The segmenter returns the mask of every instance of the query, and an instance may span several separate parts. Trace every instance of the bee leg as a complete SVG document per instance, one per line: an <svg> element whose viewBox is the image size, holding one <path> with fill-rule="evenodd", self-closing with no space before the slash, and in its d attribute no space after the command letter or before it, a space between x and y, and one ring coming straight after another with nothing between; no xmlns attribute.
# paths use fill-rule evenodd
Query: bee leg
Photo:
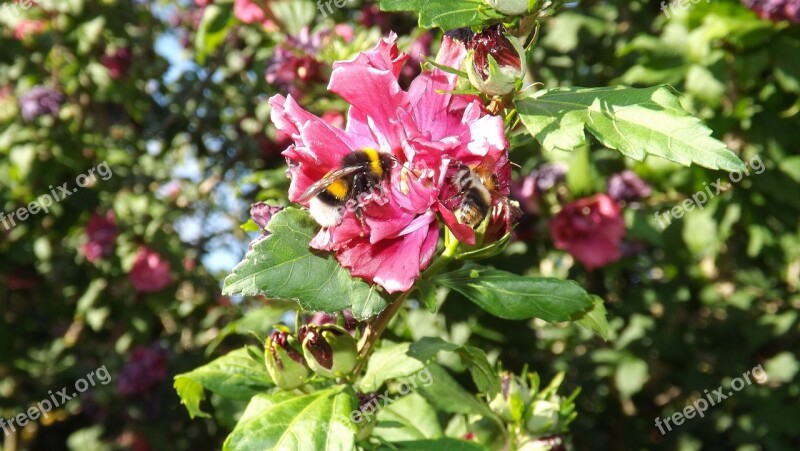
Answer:
<svg viewBox="0 0 800 451"><path fill-rule="evenodd" d="M358 218L361 225L360 237L364 237L364 234L363 229L364 229L366 224L365 223L364 218L362 212L360 208L356 208L354 211L357 218Z"/></svg>

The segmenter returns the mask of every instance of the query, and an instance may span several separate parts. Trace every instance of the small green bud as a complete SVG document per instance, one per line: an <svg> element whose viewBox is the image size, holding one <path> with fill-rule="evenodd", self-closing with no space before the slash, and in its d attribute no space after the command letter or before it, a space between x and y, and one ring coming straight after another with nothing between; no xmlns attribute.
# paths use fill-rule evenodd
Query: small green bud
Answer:
<svg viewBox="0 0 800 451"><path fill-rule="evenodd" d="M558 426L559 414L560 406L558 402L553 402L545 400L537 400L530 405L529 410L528 419L526 423L526 429L531 433L535 435L544 434L554 429Z"/></svg>
<svg viewBox="0 0 800 451"><path fill-rule="evenodd" d="M274 331L268 339L265 348L265 355L266 367L268 372L277 386L285 390L296 388L304 384L309 376L309 370L303 357L301 349L297 340L294 336L287 331Z"/></svg>
<svg viewBox="0 0 800 451"><path fill-rule="evenodd" d="M518 422L522 419L525 412L530 401L530 394L528 389L520 378L509 372L505 372L501 377L501 390L489 404L491 410L498 414L504 421L509 421Z"/></svg>
<svg viewBox="0 0 800 451"><path fill-rule="evenodd" d="M357 348L355 340L346 330L333 324L313 325L302 326L299 333L302 344L303 354L308 365L316 374L330 378L338 377L351 372L355 368L357 360Z"/></svg>

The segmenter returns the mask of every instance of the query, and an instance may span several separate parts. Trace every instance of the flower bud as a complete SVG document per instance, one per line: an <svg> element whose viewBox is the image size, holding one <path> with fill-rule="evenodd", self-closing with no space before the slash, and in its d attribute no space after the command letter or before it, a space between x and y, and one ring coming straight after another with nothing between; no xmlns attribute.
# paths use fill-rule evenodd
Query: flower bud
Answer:
<svg viewBox="0 0 800 451"><path fill-rule="evenodd" d="M545 400L539 400L532 403L529 409L528 419L526 423L526 429L531 433L537 435L543 434L554 429L558 423L560 406L558 402L553 402Z"/></svg>
<svg viewBox="0 0 800 451"><path fill-rule="evenodd" d="M511 16L524 14L528 12L529 2L528 0L484 0L488 5L499 12Z"/></svg>
<svg viewBox="0 0 800 451"><path fill-rule="evenodd" d="M518 377L511 373L506 372L502 374L501 386L501 390L489 404L490 408L505 421L509 421L517 422L521 420L524 414L530 399L530 394L528 389Z"/></svg>
<svg viewBox="0 0 800 451"><path fill-rule="evenodd" d="M265 355L266 367L268 372L277 386L283 389L291 389L296 388L304 384L309 375L309 369L304 361L298 341L294 336L287 331L274 331L268 339L266 343Z"/></svg>
<svg viewBox="0 0 800 451"><path fill-rule="evenodd" d="M357 359L357 348L355 340L346 330L333 324L311 325L301 327L299 334L302 344L303 351L307 364L316 374L330 378L338 377L352 371L356 365Z"/></svg>
<svg viewBox="0 0 800 451"><path fill-rule="evenodd" d="M467 45L469 52L465 60L465 70L473 86L480 91L489 95L504 95L512 92L516 87L517 81L522 79L526 75L525 53L520 41L515 37L507 34L502 25L499 24L488 28L472 37Z"/></svg>

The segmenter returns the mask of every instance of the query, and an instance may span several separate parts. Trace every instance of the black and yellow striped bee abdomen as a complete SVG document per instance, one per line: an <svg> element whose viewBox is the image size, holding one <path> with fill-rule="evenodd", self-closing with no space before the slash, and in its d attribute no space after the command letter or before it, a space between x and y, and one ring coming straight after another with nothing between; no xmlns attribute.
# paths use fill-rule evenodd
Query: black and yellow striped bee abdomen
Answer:
<svg viewBox="0 0 800 451"><path fill-rule="evenodd" d="M340 206L358 201L360 196L368 193L389 177L392 163L391 157L374 149L367 148L349 153L342 158L339 168L326 174L323 178L308 188L301 198L299 202L309 202L309 208L312 215L321 225L327 226L335 225L341 218Z"/></svg>
<svg viewBox="0 0 800 451"><path fill-rule="evenodd" d="M490 188L486 186L489 179L488 177L486 181L471 169L465 166L455 173L452 180L454 185L458 190L459 205L455 212L456 218L459 223L466 224L473 228L477 228L483 221L491 210L493 200Z"/></svg>

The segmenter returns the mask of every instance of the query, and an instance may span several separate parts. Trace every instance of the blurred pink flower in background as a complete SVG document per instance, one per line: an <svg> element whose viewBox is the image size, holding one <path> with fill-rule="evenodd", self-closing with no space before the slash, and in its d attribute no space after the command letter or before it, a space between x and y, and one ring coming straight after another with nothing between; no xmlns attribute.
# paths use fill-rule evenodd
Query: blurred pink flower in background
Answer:
<svg viewBox="0 0 800 451"><path fill-rule="evenodd" d="M156 252L144 246L139 249L129 276L130 280L136 290L141 293L150 293L157 292L165 288L174 281L170 273L170 266L169 262L165 260Z"/></svg>
<svg viewBox="0 0 800 451"><path fill-rule="evenodd" d="M267 29L275 28L273 22L267 18L266 12L264 8L260 3L264 3L265 0L258 1L256 0L234 0L234 16L239 20L246 24L256 23L260 23Z"/></svg>
<svg viewBox="0 0 800 451"><path fill-rule="evenodd" d="M118 79L127 74L128 69L133 59L133 56L129 48L119 48L115 52L101 56L101 64L107 68L112 79Z"/></svg>
<svg viewBox="0 0 800 451"><path fill-rule="evenodd" d="M22 19L17 24L14 31L14 35L17 40L22 40L27 38L32 35L41 33L45 29L46 23L40 20L34 20Z"/></svg>
<svg viewBox="0 0 800 451"><path fill-rule="evenodd" d="M599 194L592 197L580 199L564 206L560 212L551 219L550 226L551 234L556 248L565 250L590 270L601 267L617 260L621 257L621 243L626 231L620 207L612 198L605 194Z"/></svg>
<svg viewBox="0 0 800 451"><path fill-rule="evenodd" d="M117 388L120 395L126 396L146 394L150 392L162 381L167 378L167 358L166 351L155 344L154 346L148 347L137 346L131 353L125 365L121 368L117 383Z"/></svg>
<svg viewBox="0 0 800 451"><path fill-rule="evenodd" d="M93 214L86 226L86 232L88 237L88 241L82 244L80 250L88 261L93 263L102 258L109 255L113 252L117 236L117 232L115 222L115 217L113 211L109 211L105 215Z"/></svg>

